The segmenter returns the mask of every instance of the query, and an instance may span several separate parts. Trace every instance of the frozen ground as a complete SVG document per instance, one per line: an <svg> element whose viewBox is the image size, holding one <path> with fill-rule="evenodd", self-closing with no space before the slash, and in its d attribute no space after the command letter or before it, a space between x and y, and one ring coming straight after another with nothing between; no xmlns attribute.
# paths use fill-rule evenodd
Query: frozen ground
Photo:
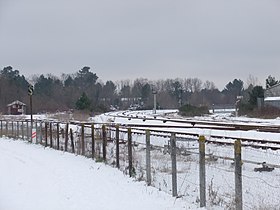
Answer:
<svg viewBox="0 0 280 210"><path fill-rule="evenodd" d="M184 198L175 200L169 195L163 194L154 188L146 187L143 182L135 182L116 170L85 158L72 155L20 142L0 139L0 163L4 172L0 184L0 210L4 204L11 208L2 209L37 209L39 203L46 203L41 209L95 209L127 209L131 203L135 203L133 210L140 209L194 209L198 208L199 185L198 180L198 159L197 150L192 150L193 154L186 157L178 156L178 193ZM244 147L242 151L243 167L243 195L244 209L279 209L280 203L278 198L280 193L279 171L280 151L255 149L251 147ZM230 209L234 204L234 170L231 160L221 158L216 161L206 161L207 203L207 209L217 209L217 206L223 206L219 209ZM147 120L155 116L149 111L136 111L107 113L90 119L91 122L102 123L113 122L123 124L163 124L160 120ZM152 151L152 166L155 170L153 177L153 185L158 188L169 193L171 184L170 167L170 158L168 154L164 154L160 151ZM273 133L254 131L221 131L193 128L187 129L169 128L169 131L194 133L204 135L208 138L214 134L224 136L228 135L237 137L260 138L279 141L280 133ZM231 122L245 124L280 125L280 119L266 120L241 117L232 117L228 114L219 114L203 117L196 117L197 120L204 120L230 123ZM207 144L206 148L207 154L233 158L233 147ZM273 172L255 173L253 169L260 166L255 163L265 162L277 166ZM157 119L164 118L181 118L176 114L176 110L165 110L157 112ZM168 138L152 136L151 143L162 146L167 144ZM138 148L137 157L138 164L145 163L145 155L143 148ZM134 135L132 140L145 143L145 135ZM177 142L188 150L193 143ZM10 189L10 198L3 189ZM12 148L23 147L18 152ZM24 191L20 189L22 185L26 187ZM178 125L174 122L165 122L174 125ZM146 117L146 121L137 118ZM130 115L131 119L123 118ZM194 142L194 148L199 147ZM10 151L7 145L12 145ZM127 189L128 185L134 190ZM38 116L38 118L45 118L45 116ZM11 158L7 161L2 158ZM153 204L148 208L149 202ZM30 174L27 173L30 166ZM43 162L42 158L47 158ZM14 184L9 185L9 181ZM23 203L26 198L27 203ZM19 207L8 205L18 205Z"/></svg>
<svg viewBox="0 0 280 210"><path fill-rule="evenodd" d="M244 209L279 209L280 203L278 198L280 193L279 171L280 151L257 149L250 147L242 147L242 156L243 164L242 168L243 196L243 205ZM234 181L234 170L233 163L234 151L232 146L224 146L212 144L206 144L206 150L207 154L212 154L221 158L215 161L206 161L207 203L207 208L217 209L217 206L221 206L225 209L231 209L234 205L234 194L235 190ZM198 155L194 153L186 158L178 157L177 163L178 169L178 183L179 191L189 203L195 203L199 195L198 168ZM93 118L93 122L111 122L123 124L127 124L164 125L160 118L179 118L174 111L162 111L157 113L157 118L153 119L152 111L132 111L128 112L119 112L109 113ZM249 138L264 139L280 142L280 133L274 133L254 131L227 131L210 129L192 128L159 128L156 130L167 130L171 132L184 132L205 135L207 139L216 140L210 136L212 135L229 136L237 138ZM196 117L195 120L210 121L256 125L280 125L280 118L267 120L243 117L233 117L228 114L216 114L203 117ZM164 190L170 191L170 176L168 171L166 165L170 168L169 163L171 159L167 156L158 155L159 163L153 163L157 169L155 175L156 179L155 186ZM271 172L255 172L254 169L260 167L262 162L274 165L276 169ZM152 136L150 141L154 144L162 146L167 144L168 139ZM177 142L188 150L193 143ZM145 142L145 137L137 136L132 138L138 142ZM179 125L175 122L166 122L165 125ZM147 120L144 121L139 118L144 116ZM193 147L198 148L197 142ZM197 153L199 150L190 150ZM130 119L123 117L129 115ZM159 173L164 170L166 173ZM232 142L236 139L231 139ZM172 113L167 115L165 113ZM153 160L157 160L152 157Z"/></svg>
<svg viewBox="0 0 280 210"><path fill-rule="evenodd" d="M70 210L92 210L97 209L104 210L131 209L129 210L146 209L157 210L172 209L198 209L195 205L188 204L181 199L172 198L170 195L151 187L146 186L144 182L136 182L125 175L116 169L83 157L46 148L19 140L15 140L0 138L0 165L1 169L0 190L0 210L61 210L65 209Z"/></svg>

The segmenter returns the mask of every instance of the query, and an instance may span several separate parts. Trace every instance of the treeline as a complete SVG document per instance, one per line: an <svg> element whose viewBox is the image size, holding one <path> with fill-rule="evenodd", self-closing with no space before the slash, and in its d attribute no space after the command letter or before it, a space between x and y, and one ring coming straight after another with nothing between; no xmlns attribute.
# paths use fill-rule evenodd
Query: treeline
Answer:
<svg viewBox="0 0 280 210"><path fill-rule="evenodd" d="M257 94L252 92L256 85L251 83L245 90L243 81L239 79L235 79L227 84L221 92L212 81L204 81L197 78L173 79L151 81L151 80L141 78L134 80L110 81L102 82L95 73L91 72L90 67L85 66L80 70L73 74L63 74L59 77L50 74L35 76L28 80L17 70L15 70L10 66L3 68L0 72L0 112L6 113L6 105L14 101L19 100L29 105L29 97L27 93L28 85L31 84L34 86L33 109L35 113L44 112L65 111L71 109L78 109L99 112L103 112L115 109L126 109L131 108L152 109L153 105L153 94L156 90L157 102L158 108L178 108L186 104L197 106L206 106L210 107L214 104L224 105L228 104L235 105L238 96L244 95L247 101L252 100L252 94L259 96L263 90L257 90ZM273 82L277 82L274 77L269 76L267 80L267 85Z"/></svg>

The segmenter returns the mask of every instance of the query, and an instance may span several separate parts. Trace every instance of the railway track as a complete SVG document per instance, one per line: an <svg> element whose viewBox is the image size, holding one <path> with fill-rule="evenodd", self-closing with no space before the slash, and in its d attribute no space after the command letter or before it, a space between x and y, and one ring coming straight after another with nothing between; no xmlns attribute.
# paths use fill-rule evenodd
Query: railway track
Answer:
<svg viewBox="0 0 280 210"><path fill-rule="evenodd" d="M228 145L232 146L234 145L234 141L237 139L241 140L242 144L242 146L256 148L263 149L280 150L280 141L268 140L263 139L243 138L238 138L230 136L218 135L208 135L206 141L208 143L210 143L220 145ZM199 134L187 132L176 132L177 140L178 141L198 141ZM166 138L170 138L171 131L166 131L154 129L148 129L151 133L151 136L154 136ZM147 129L147 128L140 128L130 127L133 129L132 132L133 134L144 135ZM123 126L121 129L122 132L126 132L126 126ZM115 127L111 127L112 131L115 131Z"/></svg>
<svg viewBox="0 0 280 210"><path fill-rule="evenodd" d="M212 131L209 133L213 133L213 131L230 131L230 134L211 134L207 135L208 139L207 138L206 142L214 144L225 145L233 145L235 139L240 139L243 146L249 146L255 148L265 149L280 150L280 126L276 125L250 124L238 123L218 122L204 121L192 119L171 119L164 117L160 116L152 117L142 117L139 115L126 115L126 112L116 115L118 116L112 115L110 116L125 118L128 120L127 123L118 124L124 127L131 127L136 133L142 133L148 129L151 131L152 135L166 137L166 138L170 137L172 130L182 139L187 139L189 138L198 139L199 134L192 129L207 130ZM260 137L253 137L255 138L247 137L238 137L234 135L235 131L238 132L255 131L260 134L267 134L272 133L277 138L273 139L267 139ZM132 119L142 120L149 123L132 123ZM115 122L110 124L114 126ZM156 122L152 125L151 122ZM159 124L160 121L163 124Z"/></svg>
<svg viewBox="0 0 280 210"><path fill-rule="evenodd" d="M232 145L235 139L240 139L243 145L244 146L248 146L256 148L278 150L280 149L280 126L274 125L253 124L248 124L221 122L215 122L190 119L170 119L167 117L158 116L154 117L141 116L140 114L136 115L126 114L126 112L120 112L116 114L108 113L105 115L114 118L121 117L128 119L119 123L114 121L105 123L111 130L114 130L116 125L119 125L123 132L125 132L129 126L133 129L133 133L143 135L147 129L151 131L151 135L167 138L170 138L170 133L175 133L180 140L186 141L190 139L198 139L198 136L202 133L208 133L206 142L214 144L227 145ZM274 138L265 138L260 135L256 135L259 137L245 137L237 136L236 133L242 132L246 133L248 131L254 131L259 134L268 134L267 136L271 136L270 134L273 134ZM85 122L73 121L68 123L74 125L79 125L82 123L87 127L91 126L92 122ZM52 120L47 120L55 123L66 124L67 122L60 122ZM97 126L104 123L95 123ZM40 122L45 122L45 120L41 120ZM136 121L131 119L138 119Z"/></svg>
<svg viewBox="0 0 280 210"><path fill-rule="evenodd" d="M164 127L183 128L187 128L191 127L200 128L204 126L205 128L221 130L239 130L244 131L255 130L261 132L263 132L280 133L280 125L269 125L257 124L253 125L251 124L237 123L221 122L201 120L189 119L171 119L167 117L159 116L147 117L143 117L139 115L126 114L126 112L121 112L123 113L118 113L117 116L112 114L113 113L108 113L108 116L114 117L118 117L127 119L129 121L133 119L136 119L141 120L144 122L156 122L161 121L162 123L167 125ZM168 123L172 123L181 124L183 125L168 125ZM134 124L132 123L127 122L126 125L129 125L134 126ZM148 126L154 127L154 125L150 125Z"/></svg>
<svg viewBox="0 0 280 210"><path fill-rule="evenodd" d="M133 119L141 120L144 122L161 122L164 124L160 127L186 128L203 128L207 129L226 130L235 130L246 131L253 130L261 132L280 133L280 125L266 125L258 123L252 124L245 123L219 122L207 120L185 119L172 119L168 117L160 116L152 116L150 117L142 116L135 114L134 115L130 114L126 114L127 112L128 111L124 111L120 113L117 113L117 115L113 115L112 113L108 113L107 112L108 116L114 117L118 117L127 119L129 121ZM127 122L126 125L134 126L138 126L140 124L131 123ZM159 125L158 124L152 125L154 124L150 124L147 126L154 127L158 127ZM168 123L174 123L179 124L175 126L173 125L168 125ZM146 126L142 122L141 126Z"/></svg>

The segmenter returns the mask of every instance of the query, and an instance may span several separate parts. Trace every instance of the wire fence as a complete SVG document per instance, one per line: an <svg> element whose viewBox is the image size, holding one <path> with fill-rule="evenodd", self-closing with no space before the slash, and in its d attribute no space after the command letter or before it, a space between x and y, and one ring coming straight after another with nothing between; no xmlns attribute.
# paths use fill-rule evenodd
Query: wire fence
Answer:
<svg viewBox="0 0 280 210"><path fill-rule="evenodd" d="M241 147L241 140L234 140L234 146L217 144L213 141L207 142L204 136L195 137L184 136L172 132L167 135L163 135L159 132L147 130L140 130L125 126L105 124L72 123L45 121L16 121L0 120L0 137L5 137L26 140L33 143L59 150L85 156L99 162L104 162L109 165L119 168L122 172L139 181L145 181L146 183L170 194L175 197L184 199L188 202L195 203L199 206L215 207L219 206L224 209L279 209L280 203L279 196L280 192L279 167L280 155L279 150L263 150L250 147Z"/></svg>

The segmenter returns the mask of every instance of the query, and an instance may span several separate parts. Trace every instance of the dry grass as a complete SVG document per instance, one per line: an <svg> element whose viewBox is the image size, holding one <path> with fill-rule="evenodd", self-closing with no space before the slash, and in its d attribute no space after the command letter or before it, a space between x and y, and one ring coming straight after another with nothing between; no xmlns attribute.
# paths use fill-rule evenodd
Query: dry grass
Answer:
<svg viewBox="0 0 280 210"><path fill-rule="evenodd" d="M60 121L68 121L72 120L79 121L87 121L90 116L91 116L89 111L87 112L83 111L79 111L75 110L74 112L70 112L58 113L54 114L53 117L54 118Z"/></svg>

